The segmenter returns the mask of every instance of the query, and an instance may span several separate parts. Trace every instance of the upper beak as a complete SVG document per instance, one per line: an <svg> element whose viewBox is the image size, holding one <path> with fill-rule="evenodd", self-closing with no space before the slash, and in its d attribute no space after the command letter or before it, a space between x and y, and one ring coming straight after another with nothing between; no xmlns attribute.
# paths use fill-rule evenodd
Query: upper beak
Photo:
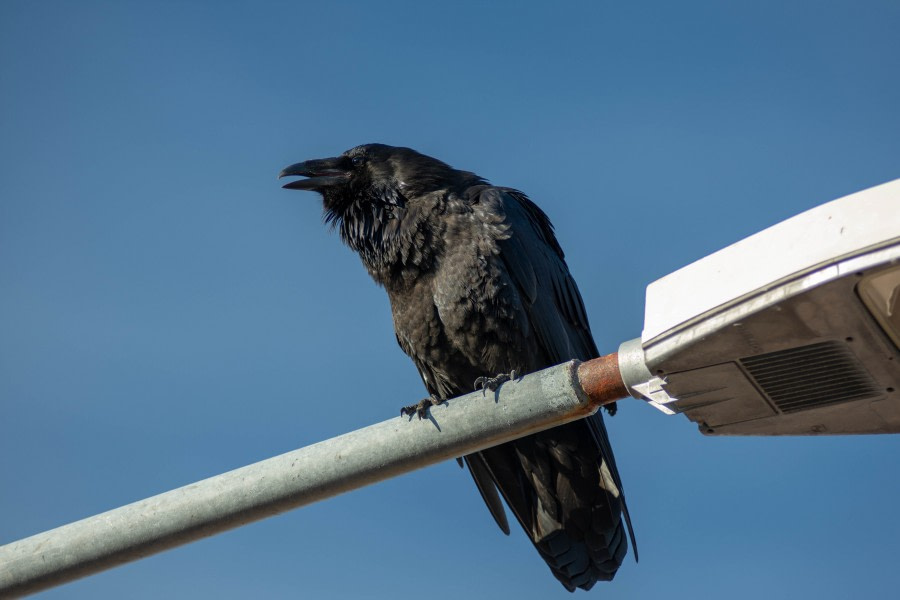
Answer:
<svg viewBox="0 0 900 600"><path fill-rule="evenodd" d="M284 189L294 189L320 191L324 188L346 182L350 177L352 166L351 160L345 156L311 160L291 165L282 170L278 177L293 176L304 176L309 178L293 181L284 185Z"/></svg>

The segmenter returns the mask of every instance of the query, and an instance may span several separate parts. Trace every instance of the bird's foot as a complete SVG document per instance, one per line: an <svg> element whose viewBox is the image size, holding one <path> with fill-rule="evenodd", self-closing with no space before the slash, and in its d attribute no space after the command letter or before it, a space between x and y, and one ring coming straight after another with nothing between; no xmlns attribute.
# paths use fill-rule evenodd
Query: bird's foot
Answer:
<svg viewBox="0 0 900 600"><path fill-rule="evenodd" d="M413 414L417 415L420 420L426 417L427 408L441 404L445 402L445 400L433 397L429 397L422 400L417 404L402 407L400 410L400 416L412 416Z"/></svg>
<svg viewBox="0 0 900 600"><path fill-rule="evenodd" d="M487 390L494 392L504 383L513 380L517 379L516 371L512 370L509 374L500 374L494 377L489 377L483 376L476 379L474 383L475 390L481 389L485 396Z"/></svg>

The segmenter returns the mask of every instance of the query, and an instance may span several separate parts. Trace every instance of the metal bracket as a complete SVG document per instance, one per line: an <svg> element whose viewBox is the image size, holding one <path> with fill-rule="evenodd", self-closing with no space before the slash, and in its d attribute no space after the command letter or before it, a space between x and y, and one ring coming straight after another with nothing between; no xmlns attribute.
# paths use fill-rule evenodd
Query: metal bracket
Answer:
<svg viewBox="0 0 900 600"><path fill-rule="evenodd" d="M670 397L664 387L666 383L665 379L651 373L647 367L640 337L621 343L618 352L619 369L623 381L631 394L635 398L644 400L662 412L671 415L676 413L666 405L678 399Z"/></svg>

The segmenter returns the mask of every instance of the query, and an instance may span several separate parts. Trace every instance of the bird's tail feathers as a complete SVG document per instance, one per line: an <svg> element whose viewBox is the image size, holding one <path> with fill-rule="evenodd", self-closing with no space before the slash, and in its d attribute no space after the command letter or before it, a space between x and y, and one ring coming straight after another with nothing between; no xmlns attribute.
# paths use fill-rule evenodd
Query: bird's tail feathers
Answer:
<svg viewBox="0 0 900 600"><path fill-rule="evenodd" d="M503 505L493 478L481 454L473 454L463 458L485 503L498 526L507 536L511 533Z"/></svg>

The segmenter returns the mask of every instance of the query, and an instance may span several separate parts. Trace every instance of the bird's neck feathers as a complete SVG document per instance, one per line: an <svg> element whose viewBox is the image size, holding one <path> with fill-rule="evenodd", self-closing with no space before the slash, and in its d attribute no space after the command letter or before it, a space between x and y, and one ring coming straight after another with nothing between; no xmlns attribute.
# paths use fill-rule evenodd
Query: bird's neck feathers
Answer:
<svg viewBox="0 0 900 600"><path fill-rule="evenodd" d="M404 286L412 281L405 281L429 269L443 248L436 230L440 225L439 215L445 200L446 193L432 193L411 202L398 190L381 190L373 195L368 191L349 198L339 204L325 204L325 220L336 227L343 242L358 254L367 270L377 283L388 288Z"/></svg>
<svg viewBox="0 0 900 600"><path fill-rule="evenodd" d="M359 254L365 266L375 281L389 289L405 287L421 274L428 272L443 251L442 233L444 225L442 217L451 198L464 196L467 188L485 181L473 173L455 170L440 162L430 159L414 169L405 170L388 179L366 181L343 189L339 195L324 198L325 220L337 228L343 242Z"/></svg>

